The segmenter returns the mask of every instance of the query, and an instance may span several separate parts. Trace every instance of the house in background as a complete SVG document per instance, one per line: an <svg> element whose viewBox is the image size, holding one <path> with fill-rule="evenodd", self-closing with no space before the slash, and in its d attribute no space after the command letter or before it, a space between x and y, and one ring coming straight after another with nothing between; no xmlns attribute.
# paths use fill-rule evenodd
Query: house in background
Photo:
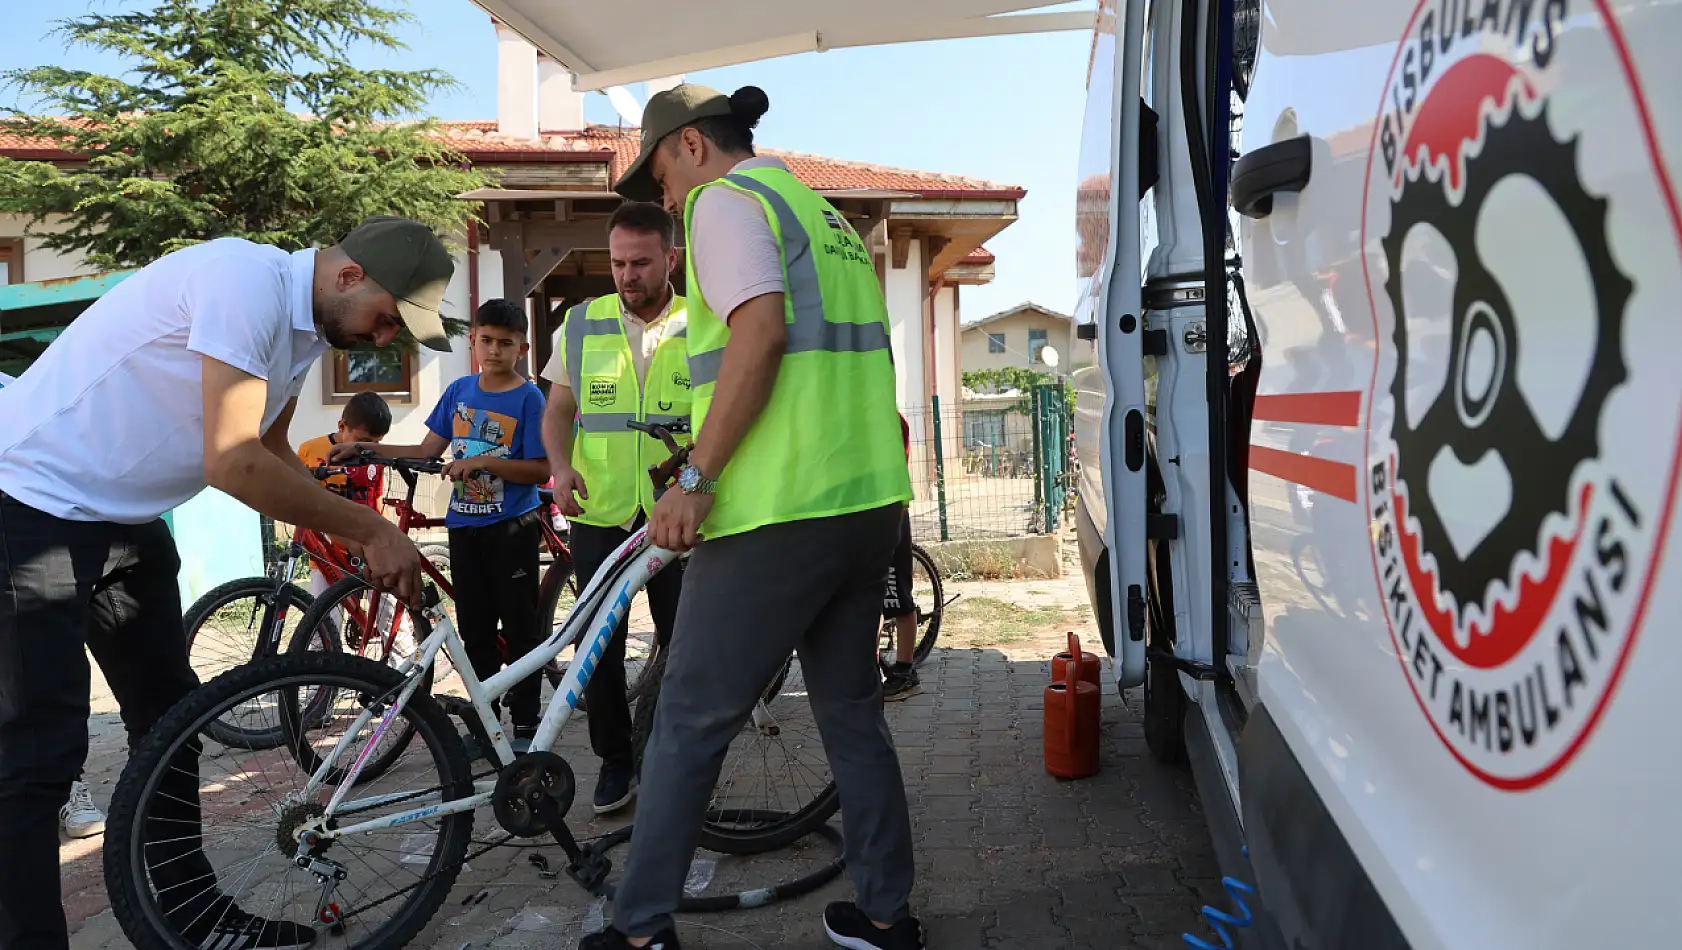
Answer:
<svg viewBox="0 0 1682 950"><path fill-rule="evenodd" d="M1094 342L1078 339L1073 318L1028 301L961 327L961 369L963 373L1011 368L1066 375L1095 361ZM1034 435L1031 421L1020 409L1026 396L1015 390L998 391L965 389L961 404L963 415L963 446L967 467L992 471L1020 469L1019 461L1004 461L998 453L1009 453L1017 460L1031 453ZM1049 346L1058 352L1055 369L1044 359L1044 349Z"/></svg>
<svg viewBox="0 0 1682 950"><path fill-rule="evenodd" d="M568 306L613 290L606 250L606 221L622 200L609 187L638 152L640 129L585 124L583 94L572 89L572 76L508 28L496 23L498 79L496 120L442 123L441 133L472 165L499 173L498 186L459 196L474 205L480 221L454 238L457 268L443 305L446 315L466 319L487 299L506 296L526 299L533 326L528 374L547 360ZM976 179L761 148L786 160L799 178L822 194L848 218L873 253L889 309L899 404L910 418L930 419L926 409L937 394L950 405L960 399L959 288L991 282L994 260L983 244L1015 221L1024 189ZM310 372L290 432L294 444L332 430L344 403L359 391L378 391L393 405L392 442L420 442L426 416L449 380L475 371L463 340L449 353L398 350L330 351ZM0 215L0 282L39 281L92 273L81 258L45 250L20 216ZM0 133L0 156L76 166L83 157L58 151L54 143ZM449 488L431 479L431 497L417 499L428 512L441 511ZM912 463L932 469L932 459L923 457L931 432L916 434ZM673 281L682 293L682 264ZM678 77L650 87L670 86Z"/></svg>
<svg viewBox="0 0 1682 950"><path fill-rule="evenodd" d="M1077 339L1073 318L1033 303L1025 302L1004 311L961 326L961 371L966 372L1014 367L1049 372L1053 369L1044 361L1042 351L1048 344L1058 351L1058 370L1067 373L1095 361L1094 342Z"/></svg>

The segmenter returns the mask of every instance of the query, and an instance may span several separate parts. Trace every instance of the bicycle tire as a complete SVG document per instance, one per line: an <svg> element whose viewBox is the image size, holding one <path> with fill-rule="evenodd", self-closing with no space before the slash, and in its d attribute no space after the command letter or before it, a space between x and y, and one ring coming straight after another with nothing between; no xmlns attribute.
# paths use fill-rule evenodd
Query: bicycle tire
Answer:
<svg viewBox="0 0 1682 950"><path fill-rule="evenodd" d="M926 626L919 639L914 652L914 666L921 666L931 653L938 637L945 603L942 577L932 557L922 546L912 543L912 557L914 562L920 562L926 571L931 582L932 590L932 606Z"/></svg>
<svg viewBox="0 0 1682 950"><path fill-rule="evenodd" d="M275 591L276 581L269 577L248 577L229 581L212 589L194 602L184 616L184 631L191 665L194 646L205 623L218 612L242 600L256 597L259 605ZM284 738L278 726L271 729L248 729L219 720L206 728L206 734L223 746L250 751L260 751L278 746ZM306 611L314 598L295 584L287 583L284 588L288 610ZM279 653L280 644L270 644L271 639L267 631L257 631L252 655L246 663ZM275 616L259 608L258 616Z"/></svg>
<svg viewBox="0 0 1682 950"><path fill-rule="evenodd" d="M380 695L400 687L402 677L389 667L342 653L312 652L271 657L228 671L178 701L133 750L112 797L104 843L104 877L111 908L123 932L138 950L188 950L192 946L174 935L150 894L141 833L144 823L136 820L143 800L156 786L158 773L171 767L176 753L197 734L204 720L229 700L255 690L285 692L287 681L313 677L336 678L347 688ZM439 836L424 878L404 906L368 941L352 944L352 950L396 950L407 945L427 924L443 904L458 875L472 837L473 812L467 811L439 818ZM460 739L446 714L433 698L417 691L405 706L405 715L417 728L438 766L445 801L473 794L470 765Z"/></svg>
<svg viewBox="0 0 1682 950"><path fill-rule="evenodd" d="M802 807L792 812L755 811L762 820L745 829L728 820L733 811L709 811L702 825L698 846L718 853L737 856L755 855L783 849L825 825L841 809L838 788L833 779ZM651 734L667 654L663 651L649 661L649 668L658 672L636 704L633 728L633 745L635 761L639 772L647 742ZM791 663L785 661L763 694L777 695L786 679Z"/></svg>
<svg viewBox="0 0 1682 950"><path fill-rule="evenodd" d="M356 575L348 575L336 582L315 599L303 616L299 627L287 649L287 655L307 655L316 651L310 649L310 638L303 634L319 628L330 641L330 648L323 652L351 654L344 650L336 624L329 621L328 614L351 594L373 589L366 580ZM359 777L364 781L371 781L383 775L405 751L414 734L413 724L405 723L387 750L369 759ZM302 713L302 721L314 723L325 712L330 696L319 695ZM424 617L411 612L415 644L421 644L432 630ZM423 680L416 693L430 695L435 670L429 666L422 674ZM381 661L368 660L395 672L388 658ZM301 750L294 749L294 757L302 766Z"/></svg>
<svg viewBox="0 0 1682 950"><path fill-rule="evenodd" d="M911 548L914 579L916 574L915 566L921 564L932 588L931 610L918 609L918 639L913 651L913 667L921 666L932 652L939 633L945 602L942 578L932 557L922 546L912 543ZM897 630L892 619L884 620L879 643L879 658L885 672L894 663L896 655Z"/></svg>

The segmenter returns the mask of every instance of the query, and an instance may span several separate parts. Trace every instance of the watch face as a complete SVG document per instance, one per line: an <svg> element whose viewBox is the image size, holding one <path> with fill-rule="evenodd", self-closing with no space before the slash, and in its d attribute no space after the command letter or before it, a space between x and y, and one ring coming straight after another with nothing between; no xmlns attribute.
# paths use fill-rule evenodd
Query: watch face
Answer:
<svg viewBox="0 0 1682 950"><path fill-rule="evenodd" d="M678 478L678 483L680 488L686 491L691 491L697 487L700 481L700 474L699 470L691 466L687 466L680 470Z"/></svg>

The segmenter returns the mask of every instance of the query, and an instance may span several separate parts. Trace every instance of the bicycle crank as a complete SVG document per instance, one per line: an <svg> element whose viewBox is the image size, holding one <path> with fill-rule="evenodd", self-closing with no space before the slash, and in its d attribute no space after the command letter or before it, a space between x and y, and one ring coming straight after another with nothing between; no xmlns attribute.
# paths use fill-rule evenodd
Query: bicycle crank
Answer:
<svg viewBox="0 0 1682 950"><path fill-rule="evenodd" d="M494 813L501 827L511 834L525 838L538 837L550 832L571 807L576 793L576 780L568 763L557 755L547 752L532 752L521 756L500 771L492 800Z"/></svg>

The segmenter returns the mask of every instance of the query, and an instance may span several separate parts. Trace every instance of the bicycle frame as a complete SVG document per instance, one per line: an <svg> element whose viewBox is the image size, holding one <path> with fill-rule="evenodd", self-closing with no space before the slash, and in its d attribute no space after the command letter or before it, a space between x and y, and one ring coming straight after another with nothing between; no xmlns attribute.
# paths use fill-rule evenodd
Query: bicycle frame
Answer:
<svg viewBox="0 0 1682 950"><path fill-rule="evenodd" d="M492 800L495 781L476 781L474 794L334 829L326 827L335 816L367 811L396 800L431 802L442 792L420 798L402 794L344 801L369 755L421 682L419 671L432 664L440 650L447 650L466 689L473 709L502 762L513 761L512 748L489 704L525 678L536 674L575 640L580 644L538 727L531 751L548 752L573 714L583 690L635 595L656 575L679 557L678 553L648 544L646 525L632 534L583 590L567 620L534 649L482 683L474 674L462 640L445 612L437 606L426 610L426 617L436 626L413 656L397 667L406 680L325 808L309 829L329 838L389 828L426 818L476 810ZM311 777L301 795L312 800L360 732L373 721L375 708L365 708Z"/></svg>
<svg viewBox="0 0 1682 950"><path fill-rule="evenodd" d="M403 465L400 460L380 460L374 464L386 464L399 474L407 488L403 498L388 497L387 503L398 515L398 528L406 534L417 529L445 527L446 519L427 516L415 507L414 501L418 486L416 473ZM368 615L355 605L346 608L352 623L365 631L356 655L363 655L373 638L367 634L376 633L388 655L408 606L396 604L388 630L378 630L378 609ZM356 572L356 568L339 562L331 556L333 550L326 536L306 529L300 532L307 552L320 567L329 584ZM552 559L564 558L570 563L571 553L553 526L552 519L559 508L552 503L547 506L546 517L539 522L541 540ZM454 598L453 587L429 561L422 561L423 573L437 585L446 596Z"/></svg>

